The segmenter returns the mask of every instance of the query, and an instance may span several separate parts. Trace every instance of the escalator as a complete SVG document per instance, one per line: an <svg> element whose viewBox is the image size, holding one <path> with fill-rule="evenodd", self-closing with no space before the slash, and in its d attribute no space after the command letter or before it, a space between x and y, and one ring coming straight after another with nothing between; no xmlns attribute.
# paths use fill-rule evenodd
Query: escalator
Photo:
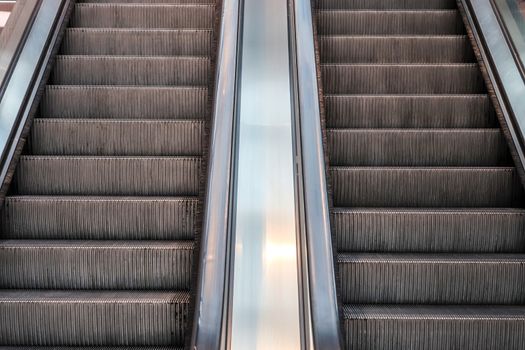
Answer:
<svg viewBox="0 0 525 350"><path fill-rule="evenodd" d="M209 89L212 79L212 47L215 6L211 1L157 0L83 0L76 3L27 139L2 210L0 252L0 346L78 346L182 348L187 335L193 275L194 252L200 228L207 144L206 129L209 122Z"/></svg>
<svg viewBox="0 0 525 350"><path fill-rule="evenodd" d="M326 127L329 176L333 203L331 214L343 312L344 347L351 349L520 349L523 345L525 288L522 282L525 275L525 217L523 187L475 56L456 1L450 0L365 0L322 0L317 2L316 19Z"/></svg>

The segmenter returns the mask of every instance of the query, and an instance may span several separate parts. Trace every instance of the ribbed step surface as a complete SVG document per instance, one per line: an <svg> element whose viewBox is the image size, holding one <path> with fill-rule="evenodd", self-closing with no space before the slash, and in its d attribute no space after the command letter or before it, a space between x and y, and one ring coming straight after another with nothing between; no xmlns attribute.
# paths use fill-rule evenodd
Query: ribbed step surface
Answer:
<svg viewBox="0 0 525 350"><path fill-rule="evenodd" d="M353 65L334 64L330 65L323 65L321 72L325 79L324 89L327 94L399 94L403 93L412 94L476 94L484 91L483 81L480 73L477 64L437 65L371 65L365 64Z"/></svg>
<svg viewBox="0 0 525 350"><path fill-rule="evenodd" d="M400 208L337 208L332 211L332 223L337 245L337 249L341 252L410 252L480 253L522 252L525 245L525 210L521 209L499 208L484 208L438 209L416 208L412 209Z"/></svg>
<svg viewBox="0 0 525 350"><path fill-rule="evenodd" d="M205 183L206 138L212 74L215 3L207 0L79 0L74 7L63 40L26 141L0 214L0 349L145 349L155 350L180 349L186 344L195 263L202 211L201 184Z"/></svg>
<svg viewBox="0 0 525 350"><path fill-rule="evenodd" d="M56 60L55 69L52 78L53 83L59 85L173 85L195 85L206 86L208 82L210 63L208 59L200 57L162 57L96 56L59 56Z"/></svg>
<svg viewBox="0 0 525 350"><path fill-rule="evenodd" d="M213 15L214 7L211 5L190 5L168 4L149 4L146 6L142 4L108 3L110 4L92 3L76 4L69 26L76 27L101 28L115 27L126 28L195 28L211 28L213 24Z"/></svg>
<svg viewBox="0 0 525 350"><path fill-rule="evenodd" d="M328 150L331 155L331 161L332 165L361 166L467 166L491 166L509 163L507 146L499 129L335 129L328 132Z"/></svg>
<svg viewBox="0 0 525 350"><path fill-rule="evenodd" d="M195 30L191 29L181 30L137 29L95 28L68 28L65 33L61 48L62 53L68 55L148 55L171 56L202 56L211 54L212 31L208 30Z"/></svg>
<svg viewBox="0 0 525 350"><path fill-rule="evenodd" d="M317 3L318 8L323 9L382 9L386 10L399 9L456 9L456 2L453 0L427 0L423 1L419 0L354 0L350 1L346 0L318 0ZM89 0L92 1L105 1L103 0ZM111 0L115 2L119 0Z"/></svg>
<svg viewBox="0 0 525 350"><path fill-rule="evenodd" d="M451 349L484 350L502 349L517 350L522 349L525 338L525 306L407 306L346 305L344 309L344 327L346 334L344 343L347 349L371 349L394 350L415 349L436 350Z"/></svg>
<svg viewBox="0 0 525 350"><path fill-rule="evenodd" d="M48 289L102 289L123 290L128 289L189 290L193 247L193 242L189 241L168 242L158 241L29 241L11 241L0 241L0 289L23 289L27 288Z"/></svg>
<svg viewBox="0 0 525 350"><path fill-rule="evenodd" d="M197 198L143 197L72 197L14 196L6 198L2 212L2 237L14 239L56 239L93 240L98 239L121 240L193 240L196 227L196 222L198 202Z"/></svg>
<svg viewBox="0 0 525 350"><path fill-rule="evenodd" d="M197 156L202 154L202 147L204 135L204 121L178 120L120 120L98 119L45 119L39 118L34 121L30 141L32 153L38 155L72 155L151 156L168 156L174 154L185 156Z"/></svg>
<svg viewBox="0 0 525 350"><path fill-rule="evenodd" d="M457 10L443 10L423 11L419 10L401 11L371 11L361 10L357 11L337 10L327 10L316 13L318 26L319 34L326 35L382 35L386 34L435 35L445 35L464 34L465 32L461 18Z"/></svg>
<svg viewBox="0 0 525 350"><path fill-rule="evenodd" d="M111 86L47 86L40 107L40 115L44 117L59 118L108 118L131 119L203 119L207 112L207 104L208 92L206 88L200 87L161 87Z"/></svg>
<svg viewBox="0 0 525 350"><path fill-rule="evenodd" d="M92 346L112 345L129 346L152 346L183 345L184 333L184 325L188 316L189 294L178 292L98 291L51 291L1 290L0 295L0 335L3 345Z"/></svg>
<svg viewBox="0 0 525 350"><path fill-rule="evenodd" d="M474 59L468 38L464 35L450 36L384 36L323 36L319 37L320 50L324 53L322 57L323 63L358 63L362 62L381 63L449 63L472 62Z"/></svg>
<svg viewBox="0 0 525 350"><path fill-rule="evenodd" d="M500 254L496 255L446 254L433 255L423 254L355 254L349 255L339 255L338 261L341 278L347 282L343 285L342 296L343 303L358 304L520 304L525 303L525 285L522 281L525 277L525 255L512 255Z"/></svg>
<svg viewBox="0 0 525 350"><path fill-rule="evenodd" d="M129 196L146 195L179 196L198 195L199 179L202 159L192 157L76 157L54 156L22 156L17 171L17 187L20 194L45 195L124 195Z"/></svg>

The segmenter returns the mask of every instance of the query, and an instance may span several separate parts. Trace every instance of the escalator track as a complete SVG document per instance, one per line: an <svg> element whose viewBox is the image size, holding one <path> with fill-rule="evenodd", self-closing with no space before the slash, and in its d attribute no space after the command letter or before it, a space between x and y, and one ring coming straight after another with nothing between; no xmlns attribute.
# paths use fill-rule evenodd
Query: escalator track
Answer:
<svg viewBox="0 0 525 350"><path fill-rule="evenodd" d="M0 346L124 347L129 348L153 346L157 349L183 346L187 334L194 251L200 223L203 174L205 168L206 128L209 118L209 85L212 74L211 56L215 6L210 1L158 0L84 0L77 2L29 134L1 215L0 270Z"/></svg>
<svg viewBox="0 0 525 350"><path fill-rule="evenodd" d="M525 216L523 190L455 1L449 0L418 1L414 0L322 0L317 2L316 21L325 114L329 176L331 183L333 205L331 216L343 309L344 346L352 349L522 349L525 331L525 288L523 284L525 273Z"/></svg>

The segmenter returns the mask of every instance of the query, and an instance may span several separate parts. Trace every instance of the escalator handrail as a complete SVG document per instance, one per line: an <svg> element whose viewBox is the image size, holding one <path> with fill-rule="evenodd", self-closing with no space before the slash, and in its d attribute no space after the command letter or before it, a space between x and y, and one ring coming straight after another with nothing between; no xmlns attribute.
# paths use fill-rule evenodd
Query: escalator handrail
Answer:
<svg viewBox="0 0 525 350"><path fill-rule="evenodd" d="M42 93L41 85L45 82L50 71L49 66L59 44L62 31L68 19L74 0L45 0L45 6L32 7L28 6L26 11L36 11L32 16L32 20L26 24L29 28L17 46L17 53L13 55L13 62L9 64L9 70L3 80L0 98L0 150L1 154L0 165L0 182L2 186L1 196L5 195L16 161L17 155L20 151L21 139L27 131L26 126L35 111Z"/></svg>
<svg viewBox="0 0 525 350"><path fill-rule="evenodd" d="M198 277L196 291L195 311L192 328L191 349L219 349L223 347L224 317L224 308L228 299L227 270L230 241L229 235L232 152L234 131L233 129L236 104L235 98L236 94L237 49L239 26L239 0L223 0L217 58L216 81L214 95L213 114L209 152L208 182L205 202Z"/></svg>
<svg viewBox="0 0 525 350"><path fill-rule="evenodd" d="M303 183L307 256L310 299L310 308L314 349L341 349L341 337L334 265L327 185L326 180L323 138L320 119L319 92L318 88L312 12L312 4L310 0L294 0L293 5L295 24L298 104L300 127L302 171Z"/></svg>

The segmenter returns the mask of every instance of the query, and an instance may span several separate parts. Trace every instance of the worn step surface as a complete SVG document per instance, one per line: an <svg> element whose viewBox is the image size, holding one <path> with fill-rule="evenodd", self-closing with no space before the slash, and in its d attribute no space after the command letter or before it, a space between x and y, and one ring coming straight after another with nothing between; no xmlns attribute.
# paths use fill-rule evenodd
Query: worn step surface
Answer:
<svg viewBox="0 0 525 350"><path fill-rule="evenodd" d="M147 289L168 290L190 290L190 285L193 245L193 241L94 241L84 240L80 241L70 240L59 241L51 240L5 240L0 242L0 289L63 289L67 290L80 289L143 290Z"/></svg>
<svg viewBox="0 0 525 350"><path fill-rule="evenodd" d="M63 86L51 85L46 87L40 106L40 113L41 117L62 118L107 118L130 119L203 119L207 113L208 91L205 87L153 87L131 86Z"/></svg>
<svg viewBox="0 0 525 350"><path fill-rule="evenodd" d="M386 11L368 10L363 10L354 11L350 10L328 10L318 11L316 14L318 32L322 35L382 35L386 34L393 35L450 35L465 34L462 20L457 10L390 10Z"/></svg>
<svg viewBox="0 0 525 350"><path fill-rule="evenodd" d="M70 27L107 28L167 28L172 29L179 28L199 28L208 29L212 27L213 23L213 18L214 6L205 4L176 4L160 3L140 4L120 2L122 3L77 3L70 21Z"/></svg>
<svg viewBox="0 0 525 350"><path fill-rule="evenodd" d="M158 56L92 56L69 56L57 56L55 64L55 68L52 75L52 83L58 85L155 85L207 86L210 72L210 60L204 57L180 57Z"/></svg>
<svg viewBox="0 0 525 350"><path fill-rule="evenodd" d="M326 64L321 66L321 73L325 78L324 89L327 94L476 94L485 92L483 80L477 64L465 64L419 65L411 64L407 65L393 64Z"/></svg>
<svg viewBox="0 0 525 350"><path fill-rule="evenodd" d="M125 157L49 156L21 156L16 175L18 194L45 195L91 195L160 196L190 196L199 194L199 176L202 165L202 159L198 157Z"/></svg>
<svg viewBox="0 0 525 350"><path fill-rule="evenodd" d="M204 139L204 122L193 120L122 120L100 119L56 119L36 118L33 123L30 140L31 153L35 155L56 155L129 156L167 156L175 154L182 156L201 156L203 151L202 147Z"/></svg>
<svg viewBox="0 0 525 350"><path fill-rule="evenodd" d="M338 252L400 252L463 253L519 253L525 251L525 210L508 208L366 208L335 208L332 212L332 225L336 239L336 244Z"/></svg>
<svg viewBox="0 0 525 350"><path fill-rule="evenodd" d="M5 199L3 211L1 211L2 237L13 239L32 239L39 240L46 239L61 240L65 239L84 240L189 240L194 239L197 218L198 198L194 197L115 197L105 196L101 197L71 196L9 196Z"/></svg>
<svg viewBox="0 0 525 350"><path fill-rule="evenodd" d="M335 95L327 94L325 98L327 128L472 128L493 127L498 125L491 108L488 96L482 94L466 95Z"/></svg>
<svg viewBox="0 0 525 350"><path fill-rule="evenodd" d="M327 140L328 151L330 155L331 164L335 166L491 166L511 164L506 143L499 129L336 129L328 131Z"/></svg>
<svg viewBox="0 0 525 350"><path fill-rule="evenodd" d="M124 291L56 291L21 290L0 290L0 337L3 345L75 346L166 346L171 345L182 346L184 339L184 325L188 316L189 294L184 292Z"/></svg>
<svg viewBox="0 0 525 350"><path fill-rule="evenodd" d="M128 29L106 28L67 28L61 47L61 53L67 55L146 55L151 56L155 55L162 56L205 56L211 54L212 30L182 29L178 30L158 29Z"/></svg>
<svg viewBox="0 0 525 350"><path fill-rule="evenodd" d="M525 277L525 254L416 254L354 253L338 255L338 263L341 277L345 282L342 289L342 303L355 304L498 304L523 304L525 300L525 285L522 281Z"/></svg>
<svg viewBox="0 0 525 350"><path fill-rule="evenodd" d="M344 322L344 328L346 332L344 344L347 349L384 349L393 350L414 349L437 350L450 349L483 350L502 349L517 350L522 349L525 338L525 306L476 306L472 305L458 306L443 305L435 306L385 305L347 305L343 308Z"/></svg>
<svg viewBox="0 0 525 350"><path fill-rule="evenodd" d="M319 48L323 54L321 58L323 63L421 63L453 63L474 62L474 55L466 35L444 36L390 36L386 35L376 36L319 36Z"/></svg>
<svg viewBox="0 0 525 350"><path fill-rule="evenodd" d="M354 0L350 1L346 0L317 0L316 5L321 9L354 9L358 10L365 9L382 9L386 10L399 9L456 9L456 2L453 0L427 0L423 1L417 0ZM93 1L104 1L102 0L90 0ZM111 0L115 2L120 0Z"/></svg>

